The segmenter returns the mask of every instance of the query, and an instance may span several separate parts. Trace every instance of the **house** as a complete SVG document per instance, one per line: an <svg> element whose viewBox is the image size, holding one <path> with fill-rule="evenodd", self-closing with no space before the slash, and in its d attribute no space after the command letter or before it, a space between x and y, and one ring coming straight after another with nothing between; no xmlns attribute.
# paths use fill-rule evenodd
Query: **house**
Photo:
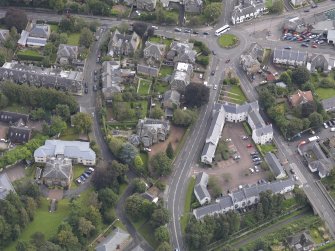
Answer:
<svg viewBox="0 0 335 251"><path fill-rule="evenodd" d="M201 205L203 205L211 202L211 197L207 189L208 179L208 174L204 172L200 172L202 173L197 174L196 180L194 188L194 193L197 199Z"/></svg>
<svg viewBox="0 0 335 251"><path fill-rule="evenodd" d="M132 71L128 69L121 69L120 61L106 61L102 63L102 72L101 76L102 82L102 90L103 96L106 102L108 103L112 102L112 98L114 93L118 93L122 92L124 88L123 83L128 81L131 82L130 80L135 76L135 71Z"/></svg>
<svg viewBox="0 0 335 251"><path fill-rule="evenodd" d="M140 74L152 77L158 77L159 71L159 69L155 67L139 64L137 66L137 73Z"/></svg>
<svg viewBox="0 0 335 251"><path fill-rule="evenodd" d="M18 123L20 121L25 124L27 124L29 117L29 115L20 113L5 111L0 111L0 122L2 122L10 124L10 125Z"/></svg>
<svg viewBox="0 0 335 251"><path fill-rule="evenodd" d="M155 43L148 41L145 43L145 47L143 51L144 57L145 59L149 59L157 61L161 61L163 58L165 54L166 45Z"/></svg>
<svg viewBox="0 0 335 251"><path fill-rule="evenodd" d="M26 41L26 46L31 47L35 47L39 48L40 47L44 47L47 43L47 39L45 38L31 37L29 36Z"/></svg>
<svg viewBox="0 0 335 251"><path fill-rule="evenodd" d="M287 179L285 180L280 180L268 183L258 184L243 187L243 188L223 196L217 199L215 203L203 206L193 210L193 213L197 220L202 219L207 215L223 214L231 210L235 210L244 208L258 203L260 198L260 193L270 191L274 194L284 194L289 192L294 189L295 183L292 179Z"/></svg>
<svg viewBox="0 0 335 251"><path fill-rule="evenodd" d="M133 55L135 51L139 48L141 41L140 37L134 31L131 35L123 34L122 34L116 29L108 45L108 54L114 57L119 56L128 56Z"/></svg>
<svg viewBox="0 0 335 251"><path fill-rule="evenodd" d="M335 44L335 30L333 29L329 30L328 29L327 35L327 39L328 43L330 43Z"/></svg>
<svg viewBox="0 0 335 251"><path fill-rule="evenodd" d="M203 6L203 1L201 0L184 0L183 3L185 11L185 12L190 13L201 13Z"/></svg>
<svg viewBox="0 0 335 251"><path fill-rule="evenodd" d="M255 0L257 1L251 0L243 0L245 1L240 1L240 5L235 6L234 11L233 9L231 20L233 24L242 23L242 22L250 20L259 16L267 12L267 9L265 4L264 1L260 0Z"/></svg>
<svg viewBox="0 0 335 251"><path fill-rule="evenodd" d="M290 3L295 7L301 6L307 2L304 0L290 0Z"/></svg>
<svg viewBox="0 0 335 251"><path fill-rule="evenodd" d="M155 10L156 6L157 0L136 0L136 6L138 10L153 11Z"/></svg>
<svg viewBox="0 0 335 251"><path fill-rule="evenodd" d="M306 144L301 144L298 146L298 150L299 154L305 158L308 164L308 166L311 172L318 172L319 177L322 178L328 176L334 165L333 160L332 162L331 158L327 158L317 142L314 141Z"/></svg>
<svg viewBox="0 0 335 251"><path fill-rule="evenodd" d="M174 41L171 43L170 50L166 56L167 60L176 62L193 63L191 64L195 63L196 54L197 54L195 50L193 50L193 46L195 46L191 43L184 43L176 41Z"/></svg>
<svg viewBox="0 0 335 251"><path fill-rule="evenodd" d="M0 29L0 44L4 44L4 43L7 39L8 38L10 33L9 30L5 29Z"/></svg>
<svg viewBox="0 0 335 251"><path fill-rule="evenodd" d="M96 155L94 151L90 147L90 142L73 141L51 140L46 140L44 145L40 147L35 150L34 155L35 162L40 163L46 163L48 158L52 157L59 158L67 158L71 159L74 164L95 165L96 159Z"/></svg>
<svg viewBox="0 0 335 251"><path fill-rule="evenodd" d="M310 72L317 72L318 70L323 72L327 72L331 70L331 68L329 65L329 55L325 54L313 54L308 60L306 67Z"/></svg>
<svg viewBox="0 0 335 251"><path fill-rule="evenodd" d="M164 109L168 108L173 109L175 109L179 107L180 105L180 95L178 91L174 90L169 90L164 93L163 98L162 105Z"/></svg>
<svg viewBox="0 0 335 251"><path fill-rule="evenodd" d="M281 49L274 48L273 59L273 63L277 64L281 64L291 66L302 66L306 64L307 60L307 53L305 50L304 52L297 50L293 50L295 49L287 50L283 48Z"/></svg>
<svg viewBox="0 0 335 251"><path fill-rule="evenodd" d="M263 49L260 45L256 43L252 43L248 49L241 54L240 59L240 63L244 71L246 71L247 75L252 77L254 75L261 70L261 63L263 59L263 54L264 50Z"/></svg>
<svg viewBox="0 0 335 251"><path fill-rule="evenodd" d="M191 79L190 75L186 72L176 70L178 71L174 71L171 77L170 81L170 85L172 90L176 90L180 92L184 92L186 88L190 83L190 79Z"/></svg>
<svg viewBox="0 0 335 251"><path fill-rule="evenodd" d="M40 38L48 39L50 35L51 31L50 26L46 24L34 24L29 32L29 37Z"/></svg>
<svg viewBox="0 0 335 251"><path fill-rule="evenodd" d="M314 101L313 95L311 91L304 91L298 90L296 93L290 96L289 97L290 105L291 103L292 107L296 107L301 105L305 103L312 102Z"/></svg>
<svg viewBox="0 0 335 251"><path fill-rule="evenodd" d="M72 169L72 163L71 159L65 158L60 158L50 157L52 158L47 158L45 166L43 172L42 179L43 183L47 186L60 186L64 188L69 188L72 178L73 174Z"/></svg>
<svg viewBox="0 0 335 251"><path fill-rule="evenodd" d="M314 247L314 242L312 238L309 233L310 232L303 231L305 232L301 232L287 238L286 241L290 249L290 250L297 251L313 250L315 246Z"/></svg>
<svg viewBox="0 0 335 251"><path fill-rule="evenodd" d="M331 97L333 98L329 98L327 99L321 100L321 103L325 111L329 112L330 111L334 111L335 109L335 97Z"/></svg>
<svg viewBox="0 0 335 251"><path fill-rule="evenodd" d="M0 200L4 200L6 197L11 191L15 193L15 190L7 174L8 173L2 172L4 173L0 173Z"/></svg>
<svg viewBox="0 0 335 251"><path fill-rule="evenodd" d="M177 71L185 72L189 75L191 75L193 72L193 65L188 63L179 62L175 64L175 66L174 70Z"/></svg>
<svg viewBox="0 0 335 251"><path fill-rule="evenodd" d="M144 119L140 119L137 125L137 133L135 133L139 136L144 147L149 147L153 144L157 143L160 141L165 141L168 137L170 126L169 121L167 121L156 119L150 119L146 118Z"/></svg>
<svg viewBox="0 0 335 251"><path fill-rule="evenodd" d="M265 156L265 160L269 166L276 179L280 179L286 177L286 174L284 170L282 165L280 163L277 157L272 152L268 152Z"/></svg>
<svg viewBox="0 0 335 251"><path fill-rule="evenodd" d="M26 122L24 122L21 118L18 122L13 125L10 126L8 132L8 137L7 135L8 140L12 143L18 144L22 144L27 142L30 140L31 136L31 131L32 131L27 125L26 127Z"/></svg>
<svg viewBox="0 0 335 251"><path fill-rule="evenodd" d="M21 64L14 61L10 62L6 62L0 69L0 81L5 80L9 80L16 83L26 83L26 84L38 87L55 88L72 93L73 94L81 95L83 92L82 80L83 78L82 72L74 71L68 71L55 68L45 68L29 65Z"/></svg>
<svg viewBox="0 0 335 251"><path fill-rule="evenodd" d="M103 241L96 246L95 251L120 251L124 250L128 247L132 240L131 236L128 233L118 227L113 230L111 234L106 237Z"/></svg>
<svg viewBox="0 0 335 251"><path fill-rule="evenodd" d="M26 45L29 34L30 33L25 30L22 30L20 36L20 37L17 43L19 45L17 46L23 47L27 46Z"/></svg>
<svg viewBox="0 0 335 251"><path fill-rule="evenodd" d="M70 45L64 44L60 44L58 48L57 55L57 62L59 62L61 64L69 64L73 61L71 60L76 60L78 56L79 47L77 46Z"/></svg>
<svg viewBox="0 0 335 251"><path fill-rule="evenodd" d="M266 125L259 113L259 106L257 100L256 102L248 103L241 105L234 104L230 103L219 104L215 104L213 109L211 125L207 134L205 144L201 156L201 162L211 165L214 159L216 149L225 121L237 123L238 122L247 121L252 130L252 138L256 144L264 144L271 141L273 138L273 129L271 124Z"/></svg>

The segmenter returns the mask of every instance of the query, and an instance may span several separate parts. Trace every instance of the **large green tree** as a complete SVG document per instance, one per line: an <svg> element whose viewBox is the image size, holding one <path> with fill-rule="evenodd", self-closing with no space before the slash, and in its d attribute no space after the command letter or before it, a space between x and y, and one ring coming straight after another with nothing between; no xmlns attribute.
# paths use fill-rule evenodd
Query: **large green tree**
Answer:
<svg viewBox="0 0 335 251"><path fill-rule="evenodd" d="M187 127L191 125L195 120L196 118L196 114L194 111L187 109L188 110L176 109L173 114L173 116L172 120L175 125L180 126Z"/></svg>
<svg viewBox="0 0 335 251"><path fill-rule="evenodd" d="M124 143L119 153L119 157L120 161L129 165L133 165L135 157L136 157L138 153L138 149L131 144L129 143Z"/></svg>
<svg viewBox="0 0 335 251"><path fill-rule="evenodd" d="M323 123L323 117L320 113L314 112L310 114L308 118L310 122L310 126L313 127L320 127Z"/></svg>
<svg viewBox="0 0 335 251"><path fill-rule="evenodd" d="M169 240L169 234L168 230L166 226L161 226L157 228L156 228L154 233L155 239L159 241L160 243L164 242L168 242Z"/></svg>
<svg viewBox="0 0 335 251"><path fill-rule="evenodd" d="M168 223L169 221L169 213L167 209L163 207L162 207L154 210L152 216L151 214L151 218L150 222L153 227L156 228L160 226L162 226Z"/></svg>
<svg viewBox="0 0 335 251"><path fill-rule="evenodd" d="M87 113L80 112L73 116L73 125L75 130L79 133L88 133L91 131L92 123L93 123L92 118L88 113Z"/></svg>
<svg viewBox="0 0 335 251"><path fill-rule="evenodd" d="M300 66L296 68L292 71L292 81L299 86L303 86L302 85L309 81L310 77L310 73L307 69L307 68L303 66Z"/></svg>
<svg viewBox="0 0 335 251"><path fill-rule="evenodd" d="M20 32L25 29L28 22L28 19L26 14L23 10L11 8L12 9L8 9L5 15L4 20L5 25L10 29L13 27L14 27Z"/></svg>
<svg viewBox="0 0 335 251"><path fill-rule="evenodd" d="M204 9L204 16L205 16L207 21L209 22L213 22L217 20L220 16L222 11L222 3L220 2L214 2L207 4L205 8Z"/></svg>
<svg viewBox="0 0 335 251"><path fill-rule="evenodd" d="M84 27L81 31L80 35L79 42L80 45L85 47L88 48L90 47L94 40L94 36L93 34L88 28Z"/></svg>
<svg viewBox="0 0 335 251"><path fill-rule="evenodd" d="M185 94L185 101L188 107L199 107L209 102L209 88L206 86L202 84L197 84L191 83L186 87Z"/></svg>
<svg viewBox="0 0 335 251"><path fill-rule="evenodd" d="M165 176L171 173L172 169L171 164L171 160L164 152L160 152L153 156L150 162L150 163L152 167L158 175L163 176Z"/></svg>
<svg viewBox="0 0 335 251"><path fill-rule="evenodd" d="M283 12L284 8L284 4L283 0L273 0L272 2L272 6L270 6L269 11L272 13L281 14Z"/></svg>

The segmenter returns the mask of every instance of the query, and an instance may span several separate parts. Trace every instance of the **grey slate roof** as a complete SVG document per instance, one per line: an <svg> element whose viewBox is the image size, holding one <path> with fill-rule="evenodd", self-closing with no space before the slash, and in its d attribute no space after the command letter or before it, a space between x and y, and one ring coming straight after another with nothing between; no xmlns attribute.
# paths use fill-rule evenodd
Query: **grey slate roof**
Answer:
<svg viewBox="0 0 335 251"><path fill-rule="evenodd" d="M45 24L35 24L31 30L29 34L29 36L39 38L48 38L50 31L50 26Z"/></svg>
<svg viewBox="0 0 335 251"><path fill-rule="evenodd" d="M58 155L64 155L65 158L82 158L82 159L95 161L96 157L96 155L94 151L90 148L89 143L90 142L73 141L51 140L46 140L44 145L35 150L34 155L34 157L55 157Z"/></svg>
<svg viewBox="0 0 335 251"><path fill-rule="evenodd" d="M285 172L277 157L273 154L274 153L269 152L265 155L265 161L267 162L275 176L276 177L280 175L285 175Z"/></svg>
<svg viewBox="0 0 335 251"><path fill-rule="evenodd" d="M265 124L259 112L254 110L253 110L249 112L250 119L252 120L256 128L260 128L264 126Z"/></svg>
<svg viewBox="0 0 335 251"><path fill-rule="evenodd" d="M179 104L180 100L180 95L178 91L173 90L169 90L164 93L164 95L163 100L166 101L170 100L171 101L176 104Z"/></svg>
<svg viewBox="0 0 335 251"><path fill-rule="evenodd" d="M145 65L138 64L137 67L137 73L146 75L150 76L157 77L159 73L159 69L158 68Z"/></svg>
<svg viewBox="0 0 335 251"><path fill-rule="evenodd" d="M291 61L306 62L307 58L307 53L306 51L292 50L294 49L289 50L282 48L281 49L275 48L274 51L274 59L287 60Z"/></svg>
<svg viewBox="0 0 335 251"><path fill-rule="evenodd" d="M323 107L326 111L330 111L335 109L335 97L330 97L332 98L325 99L321 101L321 103Z"/></svg>
<svg viewBox="0 0 335 251"><path fill-rule="evenodd" d="M197 174L196 180L194 188L194 193L197 194L200 200L199 202L202 203L202 199L203 200L207 198L210 200L211 197L207 189L208 179L208 174L204 172L200 172L202 173Z"/></svg>
<svg viewBox="0 0 335 251"><path fill-rule="evenodd" d="M193 48L194 45L190 43L182 43L177 41L173 41L171 45L170 52L169 50L170 55L174 55L174 56L173 60L177 62L193 63L195 62L196 52Z"/></svg>
<svg viewBox="0 0 335 251"><path fill-rule="evenodd" d="M29 36L26 41L26 44L29 46L40 46L42 47L46 45L47 41L47 39L46 38L42 38L34 37Z"/></svg>
<svg viewBox="0 0 335 251"><path fill-rule="evenodd" d="M95 249L95 251L113 251L122 250L129 244L131 240L131 236L126 232L123 230L119 228L116 228L113 232L100 243Z"/></svg>
<svg viewBox="0 0 335 251"><path fill-rule="evenodd" d="M10 126L8 132L8 138L11 143L24 143L28 142L31 136L31 129L27 127L19 126Z"/></svg>
<svg viewBox="0 0 335 251"><path fill-rule="evenodd" d="M61 180L66 180L70 179L72 172L72 162L70 159L64 158L50 158L46 163L43 173L43 178L47 178Z"/></svg>
<svg viewBox="0 0 335 251"><path fill-rule="evenodd" d="M15 192L15 190L7 174L7 173L4 172L0 174L0 199L4 200L9 193L11 191Z"/></svg>
<svg viewBox="0 0 335 251"><path fill-rule="evenodd" d="M58 48L57 54L57 58L66 57L64 58L73 59L77 59L78 53L78 46L76 46L65 44L60 44Z"/></svg>
<svg viewBox="0 0 335 251"><path fill-rule="evenodd" d="M28 122L29 116L30 115L13 112L5 111L0 111L0 121L3 122L13 124L19 122L21 120L25 125Z"/></svg>

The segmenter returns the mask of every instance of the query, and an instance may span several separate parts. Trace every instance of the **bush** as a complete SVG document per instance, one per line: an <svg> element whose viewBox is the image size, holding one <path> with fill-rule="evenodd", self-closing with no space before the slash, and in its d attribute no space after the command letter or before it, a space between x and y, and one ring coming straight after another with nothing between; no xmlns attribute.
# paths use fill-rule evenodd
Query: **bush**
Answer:
<svg viewBox="0 0 335 251"><path fill-rule="evenodd" d="M31 55L20 53L17 54L18 59L22 60L35 61L42 61L44 57L40 55Z"/></svg>

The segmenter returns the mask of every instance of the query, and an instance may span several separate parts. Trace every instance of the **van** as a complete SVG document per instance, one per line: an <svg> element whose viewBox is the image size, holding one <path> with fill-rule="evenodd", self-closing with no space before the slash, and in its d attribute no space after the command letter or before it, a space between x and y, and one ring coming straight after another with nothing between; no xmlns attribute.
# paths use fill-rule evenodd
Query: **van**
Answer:
<svg viewBox="0 0 335 251"><path fill-rule="evenodd" d="M335 127L333 127L329 130L332 132L334 132L335 131Z"/></svg>

